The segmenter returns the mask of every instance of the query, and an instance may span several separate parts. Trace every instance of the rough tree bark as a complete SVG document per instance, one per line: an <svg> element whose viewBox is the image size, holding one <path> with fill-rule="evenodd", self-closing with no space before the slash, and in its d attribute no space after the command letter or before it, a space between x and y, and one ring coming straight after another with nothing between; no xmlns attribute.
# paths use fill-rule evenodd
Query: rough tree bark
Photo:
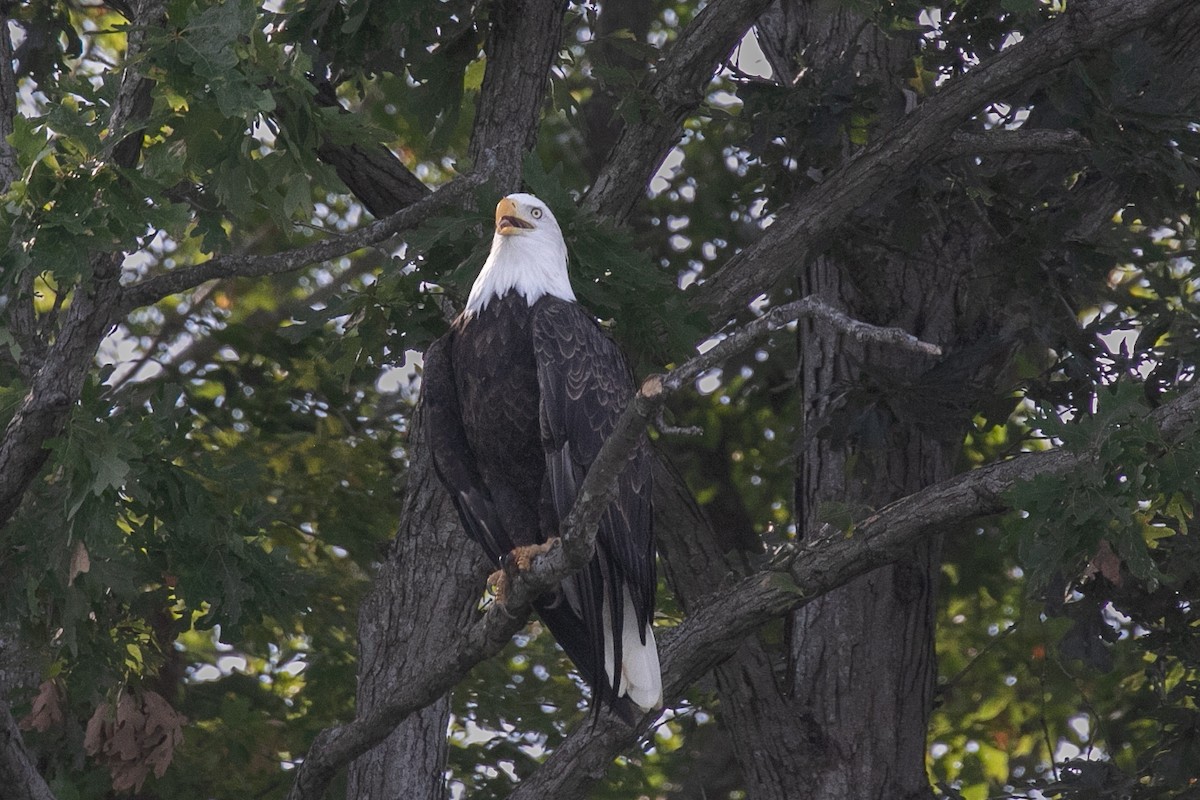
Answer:
<svg viewBox="0 0 1200 800"><path fill-rule="evenodd" d="M486 567L482 553L464 546L464 535L452 504L434 473L427 448L418 445L411 448L401 526L376 577L374 588L361 609L359 627L359 683L356 702L361 709L376 706L406 674L428 667L422 655L451 649L460 630L467 624L470 610L478 600ZM446 796L445 771L450 698L449 694L404 720L386 740L351 765L347 796L364 800L440 798ZM423 427L418 413L411 430L411 440L419 443Z"/></svg>
<svg viewBox="0 0 1200 800"><path fill-rule="evenodd" d="M935 681L934 624L940 540L934 536L917 544L906 559L864 576L800 609L791 623L791 701L810 714L816 746L796 752L789 777L806 781L806 795L816 800L845 800L850 797L907 800L931 796L924 763L926 734ZM887 433L876 443L836 441L813 430L835 393L863 379L858 364L887 364L897 375L918 374L933 365L930 358L857 347L828 325L800 323L799 354L804 414L795 499L798 521L806 535L820 530L822 506L831 501L850 507L875 508L950 476L956 449L954 438L939 440L909 423L880 419ZM955 285L963 276L956 273L965 260L933 252L936 260L895 257L874 265L868 278L880 291L859 293L847 276L846 263L836 255L821 255L801 274L800 294L820 296L861 319L884 320L945 346L956 341ZM913 39L891 40L848 8L830 3L799 3L789 22L806 46L805 63L819 74L851 57L859 79L876 85L884 99L883 125L890 125L903 114L902 76L917 48Z"/></svg>

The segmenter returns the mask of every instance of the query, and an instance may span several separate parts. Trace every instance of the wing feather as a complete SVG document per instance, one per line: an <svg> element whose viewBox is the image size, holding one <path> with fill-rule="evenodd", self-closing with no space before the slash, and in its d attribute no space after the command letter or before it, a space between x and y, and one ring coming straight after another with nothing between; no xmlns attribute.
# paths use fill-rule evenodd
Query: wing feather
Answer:
<svg viewBox="0 0 1200 800"><path fill-rule="evenodd" d="M441 481L450 491L451 498L469 536L481 545L494 565L514 547L500 519L490 492L479 473L461 421L461 412L455 384L452 361L451 333L436 340L425 352L422 388L422 404L426 418L426 430L435 469Z"/></svg>
<svg viewBox="0 0 1200 800"><path fill-rule="evenodd" d="M572 507L580 484L634 392L632 374L619 348L581 306L546 296L534 308L533 336L541 396L541 427L547 462L547 478L554 509L560 522ZM605 560L602 570L587 573L580 581L588 597L589 627L600 622L606 588L610 596L607 603L615 630L621 630L623 602L619 583L629 589L641 629L647 626L653 613L656 581L651 500L651 464L648 440L644 436L640 445L634 449L618 481L617 496L601 519L598 534L598 556ZM610 570L620 581L602 580Z"/></svg>

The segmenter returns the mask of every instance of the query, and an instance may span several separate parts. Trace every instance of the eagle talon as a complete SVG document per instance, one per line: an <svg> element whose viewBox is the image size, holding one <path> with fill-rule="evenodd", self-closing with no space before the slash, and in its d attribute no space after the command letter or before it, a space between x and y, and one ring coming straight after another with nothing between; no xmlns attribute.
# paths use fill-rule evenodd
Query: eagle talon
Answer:
<svg viewBox="0 0 1200 800"><path fill-rule="evenodd" d="M531 569L537 556L543 555L550 551L557 539L556 537L548 539L542 544L518 547L514 548L510 553L505 556L505 562L511 559L517 571L527 571Z"/></svg>
<svg viewBox="0 0 1200 800"><path fill-rule="evenodd" d="M492 573L487 580L487 585L493 592L495 596L495 601L502 609L506 609L506 604L508 589L508 571L504 568L507 556L502 561L502 568Z"/></svg>

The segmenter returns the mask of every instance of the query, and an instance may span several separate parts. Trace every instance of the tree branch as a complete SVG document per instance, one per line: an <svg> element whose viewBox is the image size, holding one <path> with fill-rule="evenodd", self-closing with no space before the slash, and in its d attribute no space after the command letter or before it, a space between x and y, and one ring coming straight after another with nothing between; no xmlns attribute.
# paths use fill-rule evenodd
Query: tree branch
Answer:
<svg viewBox="0 0 1200 800"><path fill-rule="evenodd" d="M738 313L746 304L798 268L854 211L870 199L901 184L901 175L921 163L935 159L956 126L970 116L981 112L991 97L1083 54L1106 45L1121 36L1189 5L1189 0L1098 0L1087 4L1071 4L1071 10L942 88L893 130L783 209L759 241L732 257L699 290L699 300L719 322Z"/></svg>
<svg viewBox="0 0 1200 800"><path fill-rule="evenodd" d="M564 522L561 540L567 564L574 568L580 567L590 559L600 518L615 497L617 479L646 426L669 397L692 385L705 373L716 368L734 355L746 350L767 334L799 318L821 319L860 341L867 340L889 344L933 356L941 355L940 347L920 340L904 331L894 328L880 328L851 318L816 297L808 297L776 308L732 333L712 347L664 375L652 375L646 379L620 418L595 459L579 490L576 501ZM553 547L541 557L552 563L559 548Z"/></svg>
<svg viewBox="0 0 1200 800"><path fill-rule="evenodd" d="M430 194L430 190L386 147L380 144L344 143L323 138L316 150L317 156L323 161L333 166L338 176L360 202L378 219L395 213L419 201ZM349 115L338 99L334 87L327 82L317 83L316 103L319 107L336 109L339 114Z"/></svg>
<svg viewBox="0 0 1200 800"><path fill-rule="evenodd" d="M235 255L218 257L204 263L182 268L140 281L124 288L119 308L120 317L139 307L195 287L209 280L236 277L260 277L289 271L348 254L354 251L380 242L403 231L417 226L441 209L462 203L469 194L489 178L492 164L486 161L479 170L458 178L406 208L388 217L375 221L349 233L329 237L318 242L291 250L263 255Z"/></svg>
<svg viewBox="0 0 1200 800"><path fill-rule="evenodd" d="M1018 129L1014 130L993 130L985 133L958 131L952 135L950 145L939 152L937 160L941 161L966 156L1005 154L1075 154L1091 149L1091 142L1076 130Z"/></svg>
<svg viewBox="0 0 1200 800"><path fill-rule="evenodd" d="M838 530L788 551L784 564L743 579L719 592L676 627L660 635L665 700L669 706L693 683L739 648L743 638L764 622L795 609L865 573L903 557L915 541L963 521L1009 510L1002 496L1016 484L1041 476L1060 476L1081 468L1097 457L1096 446L1080 452L1061 450L1026 454L966 473L912 494L877 511L845 531ZM634 744L656 715L648 715L634 730L606 712L594 723L580 724L545 762L511 794L509 800L555 797L564 800L582 797L617 755ZM1200 383L1150 415L1165 441L1176 442L1195 435L1200 427Z"/></svg>
<svg viewBox="0 0 1200 800"><path fill-rule="evenodd" d="M770 0L713 0L692 21L669 48L660 62L656 76L646 90L652 107L642 110L641 120L622 130L609 156L582 204L585 211L609 217L618 222L623 221L680 135L683 121L701 102L715 72L762 11L770 4Z"/></svg>

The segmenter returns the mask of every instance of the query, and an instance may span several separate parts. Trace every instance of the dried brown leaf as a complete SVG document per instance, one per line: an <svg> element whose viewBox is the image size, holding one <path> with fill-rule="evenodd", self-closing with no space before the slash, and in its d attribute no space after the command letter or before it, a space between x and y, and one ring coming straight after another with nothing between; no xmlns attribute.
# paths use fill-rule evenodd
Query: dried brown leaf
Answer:
<svg viewBox="0 0 1200 800"><path fill-rule="evenodd" d="M90 572L90 557L87 548L81 540L77 540L71 556L68 572L68 586L71 586L79 574Z"/></svg>
<svg viewBox="0 0 1200 800"><path fill-rule="evenodd" d="M35 730L44 733L52 728L60 726L64 721L64 713L61 693L55 681L47 680L41 684L32 704L30 713L20 720L19 726L25 730Z"/></svg>
<svg viewBox="0 0 1200 800"><path fill-rule="evenodd" d="M111 708L106 702L96 708L86 727L84 742L85 753L90 756L96 756L101 752L104 743L110 734L111 723L109 719Z"/></svg>
<svg viewBox="0 0 1200 800"><path fill-rule="evenodd" d="M1121 587L1122 583L1121 567L1123 563L1121 559L1113 550L1107 540L1101 540L1096 555L1092 557L1084 571L1083 575L1085 579L1093 577L1097 574L1101 575L1117 588Z"/></svg>
<svg viewBox="0 0 1200 800"><path fill-rule="evenodd" d="M89 723L85 743L86 750L109 768L114 791L139 790L151 772L161 777L172 762L175 750L183 739L182 729L188 718L178 713L160 694L147 690L138 694L129 691L123 692L114 712L108 705L98 708Z"/></svg>
<svg viewBox="0 0 1200 800"><path fill-rule="evenodd" d="M104 753L121 761L133 761L138 759L142 749L139 740L137 727L127 723L117 725L105 744Z"/></svg>
<svg viewBox="0 0 1200 800"><path fill-rule="evenodd" d="M140 789L149 773L149 768L142 763L118 762L110 765L110 773L114 791L119 792Z"/></svg>

